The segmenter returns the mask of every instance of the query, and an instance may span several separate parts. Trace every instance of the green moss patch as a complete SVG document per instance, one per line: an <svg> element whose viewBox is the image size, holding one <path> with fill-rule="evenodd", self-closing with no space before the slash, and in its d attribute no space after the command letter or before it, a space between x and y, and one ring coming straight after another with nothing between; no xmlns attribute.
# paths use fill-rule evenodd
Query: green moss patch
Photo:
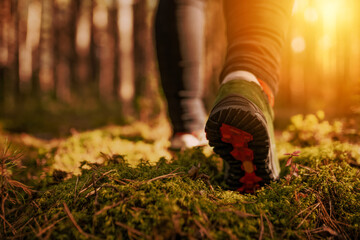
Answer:
<svg viewBox="0 0 360 240"><path fill-rule="evenodd" d="M5 199L7 192L3 188L1 194L4 205L2 212L0 233L2 237L25 239L45 238L50 239L233 239L323 239L358 239L360 231L360 197L359 145L332 141L304 144L305 139L292 139L291 143L279 142L278 149L283 168L281 180L264 187L252 195L244 195L227 190L222 180L221 159L213 154L208 154L206 149L198 148L159 158L155 162L146 156L137 158L125 149L121 152L99 152L97 146L107 141L129 141L132 145L141 144L157 145L156 139L152 141L138 133L139 138L120 138L121 134L110 133L106 128L77 135L64 140L54 152L47 152L47 158L73 156L79 170L77 174L56 170L39 179L32 187L33 191L30 195L18 187L14 187L22 196L17 202ZM96 155L102 161L93 161L73 154L78 151ZM292 161L288 161L289 156L283 155L299 149L299 156L292 157ZM149 149L148 154L154 154Z"/></svg>

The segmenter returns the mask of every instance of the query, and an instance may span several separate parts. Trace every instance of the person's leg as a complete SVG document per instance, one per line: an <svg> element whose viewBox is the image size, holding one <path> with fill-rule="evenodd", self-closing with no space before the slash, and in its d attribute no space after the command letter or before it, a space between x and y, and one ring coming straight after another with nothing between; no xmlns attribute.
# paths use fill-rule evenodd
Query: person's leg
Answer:
<svg viewBox="0 0 360 240"><path fill-rule="evenodd" d="M252 1L240 0L224 0L224 8L227 26L227 31L228 45L226 61L221 76L221 81L229 74L239 70L248 71L267 84L274 95L277 91L279 78L280 68L281 50L287 30L293 4L293 0L256 0Z"/></svg>
<svg viewBox="0 0 360 240"><path fill-rule="evenodd" d="M167 100L169 116L172 124L174 133L191 133L199 130L203 130L205 122L205 112L202 97L202 84L201 63L203 59L204 37L204 0L160 0L158 7L155 24L156 42L158 61L162 86Z"/></svg>
<svg viewBox="0 0 360 240"><path fill-rule="evenodd" d="M279 74L281 50L289 20L291 14L292 0L225 0L225 14L227 26L228 46L226 61L220 78L221 84L217 98L206 125L206 132L209 143L214 149L225 161L225 178L228 185L242 192L252 192L260 186L278 178L280 169L275 153L273 125L273 114L271 106L273 102L273 96L277 89Z"/></svg>

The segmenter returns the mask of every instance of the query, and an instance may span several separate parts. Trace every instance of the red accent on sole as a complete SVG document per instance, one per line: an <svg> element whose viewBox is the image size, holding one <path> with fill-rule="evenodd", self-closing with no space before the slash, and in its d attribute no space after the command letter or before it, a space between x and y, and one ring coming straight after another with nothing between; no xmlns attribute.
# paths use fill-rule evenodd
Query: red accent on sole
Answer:
<svg viewBox="0 0 360 240"><path fill-rule="evenodd" d="M254 156L252 150L248 148L248 142L253 141L253 136L250 134L244 131L223 123L220 129L221 134L223 142L232 144L233 148L231 155L237 160L243 162L241 167L245 172L245 176L238 180L244 185L236 190L240 192L251 193L260 187L259 182L263 180L262 178L258 177L255 173L256 167L253 163Z"/></svg>
<svg viewBox="0 0 360 240"><path fill-rule="evenodd" d="M253 136L250 134L246 132L229 125L223 123L220 129L222 136L222 141L225 142L233 144L234 147L247 147L247 143L253 140Z"/></svg>
<svg viewBox="0 0 360 240"><path fill-rule="evenodd" d="M245 173L245 176L240 179L240 182L243 183L243 186L237 189L237 191L248 193L253 193L256 189L260 188L260 185L257 183L263 180L259 177L255 175L255 172L251 172L253 173Z"/></svg>

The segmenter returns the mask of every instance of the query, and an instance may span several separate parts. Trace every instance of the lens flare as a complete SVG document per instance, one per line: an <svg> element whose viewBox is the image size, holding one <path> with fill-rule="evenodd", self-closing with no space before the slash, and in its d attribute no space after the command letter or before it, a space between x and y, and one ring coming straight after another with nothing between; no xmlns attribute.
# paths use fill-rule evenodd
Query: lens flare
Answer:
<svg viewBox="0 0 360 240"><path fill-rule="evenodd" d="M291 44L291 46L293 50L295 53L299 53L304 51L306 47L306 44L304 38L302 36L298 36L298 37L293 38Z"/></svg>
<svg viewBox="0 0 360 240"><path fill-rule="evenodd" d="M318 19L318 14L316 9L311 7L310 7L306 8L306 9L304 13L304 17L307 22L316 22Z"/></svg>

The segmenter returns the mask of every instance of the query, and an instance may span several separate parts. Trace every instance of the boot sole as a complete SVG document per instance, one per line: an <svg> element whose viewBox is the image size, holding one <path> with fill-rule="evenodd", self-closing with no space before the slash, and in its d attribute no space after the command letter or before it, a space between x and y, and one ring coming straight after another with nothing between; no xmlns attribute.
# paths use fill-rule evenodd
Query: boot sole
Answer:
<svg viewBox="0 0 360 240"><path fill-rule="evenodd" d="M273 173L271 164L272 152L270 147L271 143L267 127L267 123L265 118L260 109L254 104L245 98L237 95L233 95L225 98L216 105L211 112L205 128L207 138L210 146L214 147L214 152L220 155L224 162L226 184L232 189L244 193L252 193L261 186L275 180L277 176Z"/></svg>

